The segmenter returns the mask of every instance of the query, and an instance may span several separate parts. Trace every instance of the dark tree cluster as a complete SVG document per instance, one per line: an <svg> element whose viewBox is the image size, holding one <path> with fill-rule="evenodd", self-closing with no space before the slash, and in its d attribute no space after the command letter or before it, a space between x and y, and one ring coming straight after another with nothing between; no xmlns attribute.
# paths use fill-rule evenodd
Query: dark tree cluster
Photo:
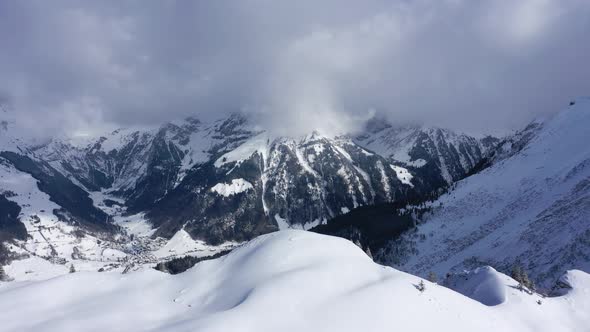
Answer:
<svg viewBox="0 0 590 332"><path fill-rule="evenodd" d="M10 201L2 194L0 194L0 242L14 239L25 240L27 236L27 232L25 226L18 217L21 211L21 207L17 203Z"/></svg>
<svg viewBox="0 0 590 332"><path fill-rule="evenodd" d="M211 256L203 257L186 256L173 259L165 262L161 262L156 265L155 269L159 271L164 272L171 274L178 274L184 272L192 267L198 263L202 261L210 260L218 258L228 254L232 250L227 250L215 254Z"/></svg>
<svg viewBox="0 0 590 332"><path fill-rule="evenodd" d="M364 249L369 248L372 252L376 252L389 241L398 236L406 230L414 226L414 221L411 214L400 215L397 208L392 204L379 204L381 205L367 206L358 208L346 214L338 216L330 221L326 224L312 228L311 231L318 233L342 237L360 244L359 246Z"/></svg>
<svg viewBox="0 0 590 332"><path fill-rule="evenodd" d="M533 281L529 279L527 272L523 269L521 265L517 263L517 264L514 265L511 273L511 277L519 283L518 288L522 290L526 288L529 290L534 291L535 289L535 285Z"/></svg>
<svg viewBox="0 0 590 332"><path fill-rule="evenodd" d="M10 278L9 277L6 273L2 265L0 265L0 281L9 281Z"/></svg>

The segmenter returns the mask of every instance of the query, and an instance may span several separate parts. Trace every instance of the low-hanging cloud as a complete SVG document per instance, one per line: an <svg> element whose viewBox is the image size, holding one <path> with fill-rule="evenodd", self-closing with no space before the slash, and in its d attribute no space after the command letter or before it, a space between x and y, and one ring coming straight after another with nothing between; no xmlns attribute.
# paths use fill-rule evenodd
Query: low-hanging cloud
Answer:
<svg viewBox="0 0 590 332"><path fill-rule="evenodd" d="M583 0L536 0L502 1L487 0L307 1L288 2L264 0L84 2L32 1L0 2L0 38L3 50L0 54L0 95L11 103L21 124L41 130L93 131L109 126L148 125L190 115L207 118L234 111L255 112L263 125L281 134L300 134L316 129L330 133L356 130L371 115L379 113L398 123L417 122L473 132L502 131L520 126L532 118L556 111L576 96L590 94L590 43L585 42L590 26L590 2Z"/></svg>

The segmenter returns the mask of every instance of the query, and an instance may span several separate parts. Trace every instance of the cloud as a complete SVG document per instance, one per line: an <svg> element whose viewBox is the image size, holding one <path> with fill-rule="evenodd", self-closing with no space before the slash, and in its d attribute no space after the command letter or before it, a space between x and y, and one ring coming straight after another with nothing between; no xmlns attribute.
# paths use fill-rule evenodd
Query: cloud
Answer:
<svg viewBox="0 0 590 332"><path fill-rule="evenodd" d="M90 131L112 126L148 125L190 115L208 118L227 112L242 110L257 113L262 124L281 134L300 134L315 129L330 133L355 130L375 111L395 122L419 122L473 132L497 131L520 126L534 117L558 110L572 98L590 93L590 45L583 42L590 27L590 3L584 0L470 1L466 0L326 1L300 1L292 3L266 0L220 1L145 1L84 3L64 1L0 2L0 38L3 42L0 58L0 95L11 102L21 121L46 133L60 128L69 131Z"/></svg>

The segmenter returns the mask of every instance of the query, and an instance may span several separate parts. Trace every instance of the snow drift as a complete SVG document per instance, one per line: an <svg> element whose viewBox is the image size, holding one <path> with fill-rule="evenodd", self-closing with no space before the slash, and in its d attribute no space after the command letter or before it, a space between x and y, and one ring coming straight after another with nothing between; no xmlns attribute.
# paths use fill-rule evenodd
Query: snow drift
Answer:
<svg viewBox="0 0 590 332"><path fill-rule="evenodd" d="M420 278L374 263L355 245L345 240L302 231L288 230L258 237L219 259L202 262L186 272L175 276L148 269L128 274L87 272L75 273L40 282L17 282L0 284L0 319L3 331L306 331L383 331L402 330L423 331L442 330L465 331L561 331L582 330L590 326L590 275L573 270L565 279L572 288L562 297L542 299L517 290L513 280L490 269L470 282L493 288L487 294L504 294L490 307L450 289L425 281L425 290L421 293L417 288ZM487 292L481 291L464 293L471 296Z"/></svg>

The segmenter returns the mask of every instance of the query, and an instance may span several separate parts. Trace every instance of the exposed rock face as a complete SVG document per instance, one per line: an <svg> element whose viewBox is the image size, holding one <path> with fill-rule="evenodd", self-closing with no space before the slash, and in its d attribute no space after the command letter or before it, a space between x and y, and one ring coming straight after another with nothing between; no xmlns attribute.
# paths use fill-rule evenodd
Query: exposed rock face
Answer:
<svg viewBox="0 0 590 332"><path fill-rule="evenodd" d="M94 210L86 192L107 192L121 198L127 214L143 212L157 230L153 235L170 238L183 227L193 237L215 243L231 240L241 241L280 228L295 227L308 229L360 206L390 202L402 202L416 200L462 177L481 161L494 139L481 140L440 129L413 128L400 144L402 132L388 125L381 128L368 127L367 134L355 139L346 136L328 137L315 132L303 137L271 137L243 115L235 114L208 124L193 118L163 125L156 129L122 129L97 138L56 138L45 144L27 146L27 150L14 151L4 157L22 171L35 173L41 189L63 208L62 214L81 219L80 223L107 229L108 218L101 210ZM64 183L67 200L58 192L50 193L50 183ZM75 193L80 194L80 202L69 202ZM82 214L79 206L90 212Z"/></svg>
<svg viewBox="0 0 590 332"><path fill-rule="evenodd" d="M449 130L438 128L428 128L417 126L395 127L388 124L382 120L376 119L368 123L366 133L358 136L355 140L358 144L410 169L421 186L432 190L442 186L446 186L465 177L498 143L499 139L489 136L479 139L463 134L458 134Z"/></svg>

